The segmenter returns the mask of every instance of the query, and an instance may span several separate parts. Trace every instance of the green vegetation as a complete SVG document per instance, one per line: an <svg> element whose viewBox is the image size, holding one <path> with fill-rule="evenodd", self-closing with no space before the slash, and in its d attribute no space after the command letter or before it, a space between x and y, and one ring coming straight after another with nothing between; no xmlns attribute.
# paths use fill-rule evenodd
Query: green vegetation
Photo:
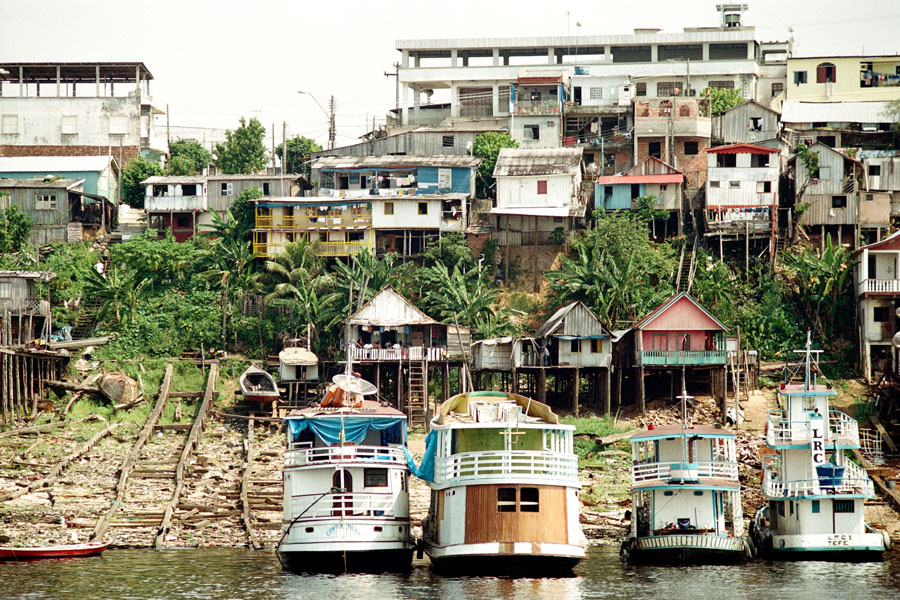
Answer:
<svg viewBox="0 0 900 600"><path fill-rule="evenodd" d="M265 147L263 140L266 130L256 118L251 118L248 123L245 118L240 117L240 126L234 131L226 131L226 142L216 144L214 164L225 174L250 174L258 172L265 167L266 159Z"/></svg>
<svg viewBox="0 0 900 600"><path fill-rule="evenodd" d="M31 218L25 213L21 212L16 206L9 206L4 210L0 210L0 255L20 251L28 238L33 222Z"/></svg>
<svg viewBox="0 0 900 600"><path fill-rule="evenodd" d="M516 148L520 145L506 132L487 132L475 138L472 149L472 154L483 159L478 168L476 176L477 190L477 197L482 198L492 197L494 193L490 191L494 184L493 173L497 158L502 148Z"/></svg>
<svg viewBox="0 0 900 600"><path fill-rule="evenodd" d="M163 168L157 163L140 158L130 161L127 166L122 170L121 177L121 200L127 204L134 208L143 208L145 197L145 186L141 185L141 182L152 176L163 175Z"/></svg>
<svg viewBox="0 0 900 600"><path fill-rule="evenodd" d="M212 159L211 154L199 143L192 140L179 139L169 144L170 155L170 159L167 165L167 174L172 175L193 175L201 173L208 165Z"/></svg>
<svg viewBox="0 0 900 600"><path fill-rule="evenodd" d="M704 90L701 95L709 97L710 101L710 110L711 116L718 116L727 110L744 102L742 91L739 89L712 87Z"/></svg>
<svg viewBox="0 0 900 600"><path fill-rule="evenodd" d="M304 164L309 160L311 153L324 150L315 140L301 136L298 136L287 140L286 159L286 168L285 172L294 173L302 173L307 174L309 170ZM285 156L285 152L284 143L277 145L275 151L276 156L280 157Z"/></svg>

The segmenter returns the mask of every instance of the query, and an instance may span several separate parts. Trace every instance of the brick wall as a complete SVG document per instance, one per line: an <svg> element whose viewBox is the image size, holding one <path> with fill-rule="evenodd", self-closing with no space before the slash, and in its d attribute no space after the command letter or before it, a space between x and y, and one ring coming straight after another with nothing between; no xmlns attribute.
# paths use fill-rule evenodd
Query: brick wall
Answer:
<svg viewBox="0 0 900 600"><path fill-rule="evenodd" d="M106 156L111 152L114 159L123 167L136 158L140 157L140 148L136 146L111 147L103 146L67 145L63 146L51 145L0 145L0 156L5 157L40 156Z"/></svg>
<svg viewBox="0 0 900 600"><path fill-rule="evenodd" d="M705 150L710 147L709 138L684 137L679 136L674 139L674 166L685 174L687 181L686 188L691 189L698 189L705 185L707 175L706 156ZM649 144L653 142L660 142L660 156L662 160L666 160L665 138L661 137L656 138L648 137L643 137L638 140L638 155L635 160L636 165L649 156ZM684 148L684 142L697 142L698 153L694 155L685 155Z"/></svg>

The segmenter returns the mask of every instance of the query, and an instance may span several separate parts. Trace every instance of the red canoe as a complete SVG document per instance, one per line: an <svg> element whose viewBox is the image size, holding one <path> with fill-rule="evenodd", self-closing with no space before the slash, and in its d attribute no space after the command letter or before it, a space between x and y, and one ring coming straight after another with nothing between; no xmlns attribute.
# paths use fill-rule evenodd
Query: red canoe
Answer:
<svg viewBox="0 0 900 600"><path fill-rule="evenodd" d="M30 560L54 558L83 557L99 555L107 548L108 543L94 543L39 547L0 547L0 560Z"/></svg>

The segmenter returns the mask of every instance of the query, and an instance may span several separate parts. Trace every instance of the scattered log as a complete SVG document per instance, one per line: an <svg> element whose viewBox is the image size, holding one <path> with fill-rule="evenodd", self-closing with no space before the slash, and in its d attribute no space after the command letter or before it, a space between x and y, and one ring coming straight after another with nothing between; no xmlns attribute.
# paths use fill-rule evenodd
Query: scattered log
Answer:
<svg viewBox="0 0 900 600"><path fill-rule="evenodd" d="M44 432L60 426L68 424L64 422L55 422L47 424L33 427L16 429L0 433L0 438L12 436L18 436ZM81 422L86 419L83 419L75 422Z"/></svg>
<svg viewBox="0 0 900 600"><path fill-rule="evenodd" d="M194 399L203 397L203 391L183 391L181 392L174 392L170 393L170 398L194 398Z"/></svg>
<svg viewBox="0 0 900 600"><path fill-rule="evenodd" d="M173 373L173 367L171 363L167 366L156 404L147 419L134 445L124 459L119 469L119 479L116 489L116 498L109 510L98 522L91 536L91 540L95 541L102 538L109 526L113 516L118 510L125 495L125 486L139 452L151 434L153 429L166 404Z"/></svg>
<svg viewBox="0 0 900 600"><path fill-rule="evenodd" d="M605 436L600 436L596 434L588 433L578 433L574 435L577 437L586 437L595 440L598 445L608 445L618 441L631 438L642 430L634 429L626 432Z"/></svg>
<svg viewBox="0 0 900 600"><path fill-rule="evenodd" d="M263 417L257 416L253 417L251 416L217 412L212 412L211 415L218 417L234 419L245 420L255 419L255 421L266 422L272 422L282 424L284 419L272 417Z"/></svg>
<svg viewBox="0 0 900 600"><path fill-rule="evenodd" d="M60 418L64 419L75 402L83 396L85 392L81 391L77 391L72 394ZM93 388L101 376L101 374L97 374L91 375L84 379L81 385L88 387Z"/></svg>
<svg viewBox="0 0 900 600"><path fill-rule="evenodd" d="M117 411L121 410L128 409L144 401L145 399L144 395L140 394L139 396L132 401L120 404L114 405L113 409Z"/></svg>
<svg viewBox="0 0 900 600"><path fill-rule="evenodd" d="M104 437L119 427L119 423L109 425L104 429L96 434L73 453L64 458L43 478L33 482L24 488L4 495L0 497L0 502L7 501L21 496L43 487L48 487L56 481L65 468L75 460L87 452L98 442Z"/></svg>
<svg viewBox="0 0 900 600"><path fill-rule="evenodd" d="M172 498L166 507L164 516L154 542L156 549L162 548L171 524L171 520L176 506L179 502L184 485L184 470L193 451L198 442L207 418L207 413L214 397L216 380L218 373L218 362L213 362L210 366L204 397L196 415L193 426L187 439L175 471L176 483Z"/></svg>

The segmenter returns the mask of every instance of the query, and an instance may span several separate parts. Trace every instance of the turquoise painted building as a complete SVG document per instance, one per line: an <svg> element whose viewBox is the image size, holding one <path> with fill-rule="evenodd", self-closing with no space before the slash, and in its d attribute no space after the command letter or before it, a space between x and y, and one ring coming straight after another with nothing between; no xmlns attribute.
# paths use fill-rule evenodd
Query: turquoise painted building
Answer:
<svg viewBox="0 0 900 600"><path fill-rule="evenodd" d="M119 171L116 161L110 156L27 156L25 157L0 157L0 178L15 179L42 179L48 176L57 176L67 179L84 179L82 190L85 194L102 196L113 203L119 203L119 187L118 183Z"/></svg>

